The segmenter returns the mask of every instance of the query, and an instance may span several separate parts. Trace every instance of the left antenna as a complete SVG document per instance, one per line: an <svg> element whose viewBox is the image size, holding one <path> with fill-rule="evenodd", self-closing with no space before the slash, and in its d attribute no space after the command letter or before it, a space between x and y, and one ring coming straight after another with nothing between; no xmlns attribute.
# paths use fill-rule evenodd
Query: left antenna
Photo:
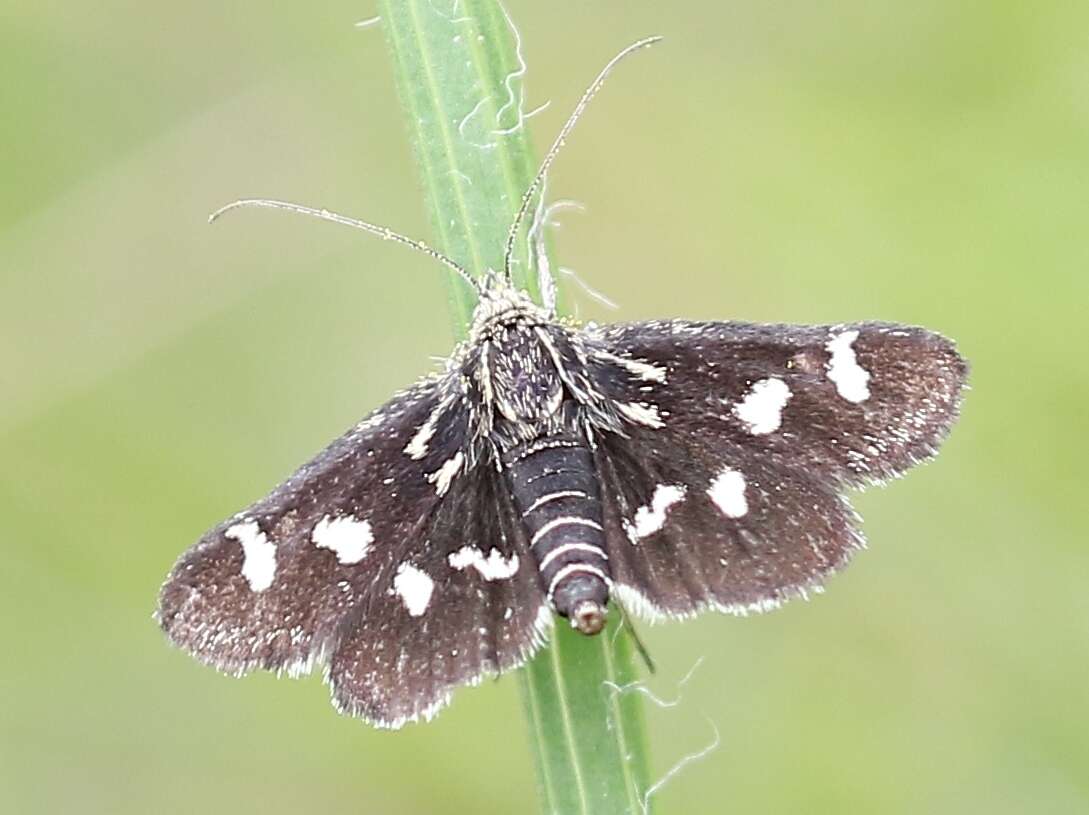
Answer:
<svg viewBox="0 0 1089 815"><path fill-rule="evenodd" d="M284 201L269 199L240 199L222 207L209 215L209 223L213 223L224 214L233 210L248 207L268 208L288 211L355 228L374 235L380 238L402 244L421 252L439 261L454 271L478 293L480 292L478 283L463 267L445 255L421 241L407 237L388 228L346 216L324 209L319 209Z"/></svg>

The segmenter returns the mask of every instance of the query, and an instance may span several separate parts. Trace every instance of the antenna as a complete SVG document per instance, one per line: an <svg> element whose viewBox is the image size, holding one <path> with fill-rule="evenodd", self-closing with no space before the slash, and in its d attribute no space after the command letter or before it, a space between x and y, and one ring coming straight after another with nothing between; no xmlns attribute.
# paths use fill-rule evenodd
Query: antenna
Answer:
<svg viewBox="0 0 1089 815"><path fill-rule="evenodd" d="M388 228L338 214L325 209L318 209L283 201L268 199L241 199L221 207L209 216L209 223L213 223L222 215L232 210L245 207L258 207L284 210L355 228L387 240L402 244L428 255L442 263L454 271L472 287L476 293L480 293L479 285L462 266L421 241L407 237Z"/></svg>
<svg viewBox="0 0 1089 815"><path fill-rule="evenodd" d="M655 44L661 40L662 36L652 36L640 40L628 46L610 60L583 94L572 113L554 141L541 164L536 175L524 194L518 211L511 225L507 239L504 257L504 273L507 279L511 279L511 269L513 253L518 231L529 210L533 198L540 187L551 165L564 145L567 138L589 103L601 88L608 76L617 64L635 51Z"/></svg>

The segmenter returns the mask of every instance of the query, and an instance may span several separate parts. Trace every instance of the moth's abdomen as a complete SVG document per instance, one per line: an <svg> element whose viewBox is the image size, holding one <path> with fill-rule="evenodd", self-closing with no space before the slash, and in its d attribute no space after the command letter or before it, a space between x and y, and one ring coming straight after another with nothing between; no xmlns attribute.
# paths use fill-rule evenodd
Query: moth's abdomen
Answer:
<svg viewBox="0 0 1089 815"><path fill-rule="evenodd" d="M591 453L584 440L570 435L539 438L516 446L504 455L504 468L514 501L528 535L544 589L556 611L572 620L572 625L587 634L597 634L603 627L611 577L605 552L600 488Z"/></svg>

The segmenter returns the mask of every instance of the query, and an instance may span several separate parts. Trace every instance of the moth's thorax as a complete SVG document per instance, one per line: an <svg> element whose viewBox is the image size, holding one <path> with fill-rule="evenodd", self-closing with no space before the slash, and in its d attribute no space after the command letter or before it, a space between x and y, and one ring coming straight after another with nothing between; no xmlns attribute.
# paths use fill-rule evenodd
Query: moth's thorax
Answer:
<svg viewBox="0 0 1089 815"><path fill-rule="evenodd" d="M488 275L474 315L462 362L462 373L475 384L474 390L479 400L481 427L486 435L496 434L495 440L502 449L515 439L529 439L554 430L559 421L566 394L557 356L549 337L557 328L557 323L548 311L536 305L528 296L498 276Z"/></svg>
<svg viewBox="0 0 1089 815"><path fill-rule="evenodd" d="M489 380L494 410L501 416L511 422L532 425L547 423L560 410L564 397L563 384L555 363L542 341L536 327L518 322L498 325L482 347L480 365L487 370L481 373Z"/></svg>

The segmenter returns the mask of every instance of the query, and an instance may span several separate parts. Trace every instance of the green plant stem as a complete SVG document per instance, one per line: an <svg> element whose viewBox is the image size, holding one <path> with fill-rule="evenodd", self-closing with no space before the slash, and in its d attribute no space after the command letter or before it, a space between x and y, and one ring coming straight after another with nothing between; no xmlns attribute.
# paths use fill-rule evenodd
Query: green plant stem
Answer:
<svg viewBox="0 0 1089 815"><path fill-rule="evenodd" d="M521 121L526 109L520 97L522 78L511 25L495 0L380 0L379 9L436 234L435 246L475 275L501 268L507 229L536 168ZM615 690L635 679L628 640L614 621L597 637L584 637L558 619L553 641L520 672L529 729L537 760L542 811L565 815L643 814L642 793L647 787L646 745L639 696ZM452 274L451 311L458 333L463 335L475 304L474 293ZM538 281L530 274L523 241L516 252L515 282L539 300Z"/></svg>

